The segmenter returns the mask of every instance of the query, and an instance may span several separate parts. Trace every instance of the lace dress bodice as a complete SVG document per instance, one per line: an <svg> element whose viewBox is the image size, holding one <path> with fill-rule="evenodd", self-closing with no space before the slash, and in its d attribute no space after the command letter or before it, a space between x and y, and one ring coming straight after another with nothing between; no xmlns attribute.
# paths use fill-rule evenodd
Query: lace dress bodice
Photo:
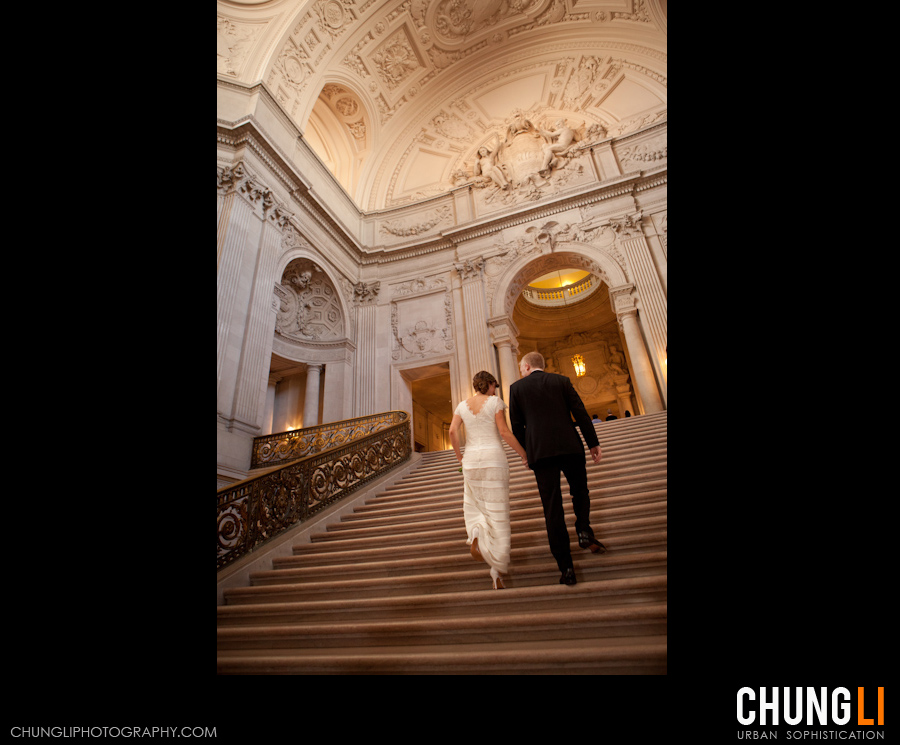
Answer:
<svg viewBox="0 0 900 745"><path fill-rule="evenodd" d="M464 468L492 465L508 465L508 460L496 424L495 417L497 413L506 409L505 401L496 396L489 396L477 414L473 414L465 400L460 403L455 412L460 416L465 426L466 440L462 464Z"/></svg>

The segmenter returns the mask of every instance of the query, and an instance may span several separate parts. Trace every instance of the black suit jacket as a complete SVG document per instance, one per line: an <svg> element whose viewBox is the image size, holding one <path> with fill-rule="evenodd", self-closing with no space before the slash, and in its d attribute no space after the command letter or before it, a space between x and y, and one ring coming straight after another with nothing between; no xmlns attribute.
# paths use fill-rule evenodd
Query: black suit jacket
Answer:
<svg viewBox="0 0 900 745"><path fill-rule="evenodd" d="M568 377L535 369L527 376L513 383L510 388L510 421L513 434L525 449L529 466L539 459L559 455L584 453L584 445L575 428L577 424L589 448L597 446L599 442L590 417Z"/></svg>

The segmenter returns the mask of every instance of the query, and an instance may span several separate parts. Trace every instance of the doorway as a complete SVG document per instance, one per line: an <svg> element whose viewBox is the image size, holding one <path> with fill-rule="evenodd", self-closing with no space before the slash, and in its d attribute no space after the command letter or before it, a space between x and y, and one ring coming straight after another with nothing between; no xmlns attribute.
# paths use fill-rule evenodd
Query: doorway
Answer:
<svg viewBox="0 0 900 745"><path fill-rule="evenodd" d="M445 450L451 447L448 433L453 414L451 388L451 381L449 361L407 369L400 371L402 378L408 383L412 401L412 410L413 444L416 452L429 452Z"/></svg>

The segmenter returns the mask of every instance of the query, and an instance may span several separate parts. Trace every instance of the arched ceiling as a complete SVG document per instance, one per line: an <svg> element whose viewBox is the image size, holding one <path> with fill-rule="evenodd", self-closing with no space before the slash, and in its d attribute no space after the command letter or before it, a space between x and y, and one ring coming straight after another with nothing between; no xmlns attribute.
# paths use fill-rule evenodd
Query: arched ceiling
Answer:
<svg viewBox="0 0 900 745"><path fill-rule="evenodd" d="M352 199L364 212L388 208L435 196L471 181L479 147L495 148L517 116L533 122L534 136L561 118L583 138L614 137L665 118L667 105L667 0L217 0L217 72L220 77L250 85L262 81Z"/></svg>

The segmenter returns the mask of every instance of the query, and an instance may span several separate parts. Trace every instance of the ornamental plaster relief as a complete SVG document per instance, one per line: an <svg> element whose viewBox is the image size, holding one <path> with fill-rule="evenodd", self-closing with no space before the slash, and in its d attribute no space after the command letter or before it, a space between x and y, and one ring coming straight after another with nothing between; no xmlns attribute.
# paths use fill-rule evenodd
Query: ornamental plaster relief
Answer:
<svg viewBox="0 0 900 745"><path fill-rule="evenodd" d="M430 276L423 276L398 284L392 285L393 293L393 298L409 296L438 291L445 291L449 290L449 285L447 277L442 274Z"/></svg>
<svg viewBox="0 0 900 745"><path fill-rule="evenodd" d="M319 0L313 6L317 27L324 37L334 41L350 27L356 19L353 9L355 4L354 0Z"/></svg>
<svg viewBox="0 0 900 745"><path fill-rule="evenodd" d="M238 194L252 207L259 218L272 224L282 231L290 224L293 214L282 201L278 199L274 191L249 170L244 163L240 162L231 166L217 167L217 192L221 197L233 193Z"/></svg>
<svg viewBox="0 0 900 745"><path fill-rule="evenodd" d="M547 0L517 0L513 2L505 2L498 0L483 2L476 0L439 0L428 5L424 17L425 24L432 32L437 42L448 49L469 44L481 35L488 33L496 33L498 28L504 25L517 24L535 15L548 5ZM417 10L421 14L421 3L414 3Z"/></svg>
<svg viewBox="0 0 900 745"><path fill-rule="evenodd" d="M217 70L222 74L248 81L262 79L302 130L321 84L338 65L358 76L370 99L362 102L383 124L443 79L441 72L463 65L481 50L490 50L538 29L558 25L602 38L603 53L566 52L558 43L556 61L548 64L548 78L540 105L586 115L587 127L604 117L597 107L624 73L652 81L665 91L665 56L656 43L642 47L639 27L646 27L647 39L664 40L665 28L648 8L648 0L623 1L620 10L585 10L578 4L563 0L406 0L389 3L353 0L315 0L301 4L299 14L292 19L273 13L269 3L242 7L240 19L227 12L217 12ZM444 115L458 118L466 125L477 124L476 135L487 135L491 117L471 105L471 91L455 96L461 106ZM435 123L429 134L453 143L460 132L458 124L442 128ZM505 66L515 65L517 55L525 62L537 49L532 48L503 60ZM352 124L352 136L362 138L371 125L358 122ZM619 122L606 119L601 122L613 135Z"/></svg>
<svg viewBox="0 0 900 745"><path fill-rule="evenodd" d="M243 22L217 14L217 72L228 76L239 77L255 43L262 35L269 19L255 22Z"/></svg>
<svg viewBox="0 0 900 745"><path fill-rule="evenodd" d="M667 137L665 134L648 141L616 148L616 154L622 167L623 171L644 170L667 162Z"/></svg>
<svg viewBox="0 0 900 745"><path fill-rule="evenodd" d="M380 230L383 234L399 237L422 236L442 226L449 226L453 224L453 212L449 204L427 211L418 218L414 216L405 219L395 220L387 220L381 223Z"/></svg>
<svg viewBox="0 0 900 745"><path fill-rule="evenodd" d="M471 185L476 191L476 201L483 213L541 199L597 178L589 153L590 145L607 138L607 124L595 114L580 111L577 119L570 116L571 109L554 108L550 103L538 104L526 111L513 107L503 119L471 103L479 100L479 91L473 90L463 99L456 100L452 109L445 108L414 136L390 178L387 204L401 204L442 193L453 187ZM485 94L502 100L502 81L508 78L509 86L515 86L520 70L494 79ZM410 181L410 174L418 174L425 168L437 174L425 189ZM559 64L549 67L545 63L533 66L535 75L549 75L559 71Z"/></svg>
<svg viewBox="0 0 900 745"><path fill-rule="evenodd" d="M287 104L292 97L301 94L308 82L311 71L309 63L309 54L290 37L275 61L275 70L280 73L282 83L277 89L278 93L277 97L282 104ZM289 89L290 93L285 92L285 88Z"/></svg>
<svg viewBox="0 0 900 745"><path fill-rule="evenodd" d="M618 332L607 329L596 329L589 332L574 333L541 346L540 350L547 362L547 371L570 375L573 379L574 385L587 406L604 401L613 401L623 394L630 395L630 376ZM583 377L574 376L570 360L576 352L584 356L587 372Z"/></svg>
<svg viewBox="0 0 900 745"><path fill-rule="evenodd" d="M370 144L368 121L368 112L358 95L347 87L331 83L324 86L319 98L326 103L340 122L344 125L351 136L358 152L366 149Z"/></svg>
<svg viewBox="0 0 900 745"><path fill-rule="evenodd" d="M365 117L344 121L350 139L368 152L368 159L392 158L385 171L377 164L372 197L377 193L380 203L363 205L370 210L397 205L449 190L464 172L469 177L480 148L495 131L498 121L495 106L507 93L492 95L493 102L483 100L484 86L510 83L514 89L522 75L540 75L538 110L529 110L533 116L553 112L570 119L568 127L586 132L597 125L614 137L648 125L647 111L605 110L602 103L626 75L642 82L659 104L651 116L658 117L665 106L665 53L659 49L666 30L648 9L646 0L623 2L621 10L594 10L563 0L404 0L388 3L352 0L317 0L305 3L293 19L242 7L243 19L217 12L218 72L235 78L262 79L301 131L319 97L320 86L338 71L358 77L361 96L334 109L349 117L354 104L378 121L365 121ZM373 127L387 124L401 109L423 98L451 68L462 68L482 50L489 52L534 30L556 25L602 38L603 53L584 51L584 40L547 46L542 36L540 48L519 49L503 61L504 74L489 81L477 76L475 86L436 106L419 131L403 134L402 152L394 151L395 142L372 143ZM535 177L523 178L513 192L494 193L482 182L477 185L483 210L490 211L542 198L590 177L590 167L579 161L570 172L562 170L549 185ZM450 155L437 186L410 188L396 179L410 148L424 147ZM627 153L631 163L660 158L664 150L647 148ZM537 51L545 55L554 50L554 61L530 62ZM641 45L642 33L652 42ZM405 121L423 121L422 115Z"/></svg>
<svg viewBox="0 0 900 745"><path fill-rule="evenodd" d="M419 53L413 40L414 32L405 24L392 33L370 53L367 59L367 66L377 77L381 83L390 93L394 93L399 87L410 84L429 70L423 55Z"/></svg>
<svg viewBox="0 0 900 745"><path fill-rule="evenodd" d="M276 317L276 332L286 338L297 341L325 341L342 339L345 335L341 308L335 289L322 269L308 258L295 259L288 265L276 290L280 302Z"/></svg>
<svg viewBox="0 0 900 745"><path fill-rule="evenodd" d="M422 277L394 286L394 294L391 305L392 360L399 361L423 359L447 354L455 349L453 329L453 308L450 289L446 277L437 275L430 277Z"/></svg>
<svg viewBox="0 0 900 745"><path fill-rule="evenodd" d="M313 250L310 241L296 226L296 216L266 183L253 173L245 163L239 162L233 165L221 167L217 166L217 192L221 197L235 192L252 206L257 217L275 226L282 233L281 246L283 251L303 248Z"/></svg>

